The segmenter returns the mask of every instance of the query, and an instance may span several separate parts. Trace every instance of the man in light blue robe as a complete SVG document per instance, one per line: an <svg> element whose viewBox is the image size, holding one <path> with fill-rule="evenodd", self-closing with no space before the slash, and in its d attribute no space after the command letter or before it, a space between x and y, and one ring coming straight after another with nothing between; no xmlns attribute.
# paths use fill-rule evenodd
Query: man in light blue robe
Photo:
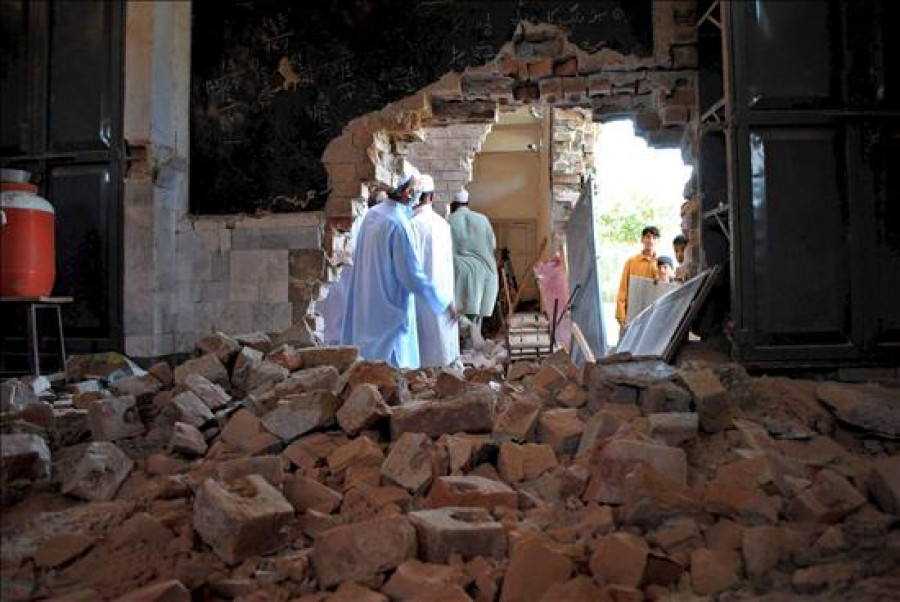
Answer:
<svg viewBox="0 0 900 602"><path fill-rule="evenodd" d="M456 314L453 299L435 288L423 271L414 249L414 235L410 221L412 213L410 205L415 203L419 195L419 180L415 175L405 178L389 199L369 210L360 228L353 260L354 267L349 288L341 343L358 346L361 358L368 360L384 360L399 368L418 368L420 364L418 346L414 297L436 314L445 313L448 320L456 320Z"/></svg>

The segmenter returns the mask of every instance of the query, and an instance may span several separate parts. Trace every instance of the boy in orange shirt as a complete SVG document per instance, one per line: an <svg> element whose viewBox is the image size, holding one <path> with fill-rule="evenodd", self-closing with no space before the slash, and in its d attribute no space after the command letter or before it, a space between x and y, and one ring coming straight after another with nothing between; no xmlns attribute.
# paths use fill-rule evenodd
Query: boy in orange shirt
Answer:
<svg viewBox="0 0 900 602"><path fill-rule="evenodd" d="M620 325L620 329L624 327L626 317L629 281L631 275L653 279L657 279L659 273L657 263L656 248L660 234L658 229L654 226L647 226L642 230L641 241L643 247L640 253L628 259L624 266L617 297L616 318Z"/></svg>

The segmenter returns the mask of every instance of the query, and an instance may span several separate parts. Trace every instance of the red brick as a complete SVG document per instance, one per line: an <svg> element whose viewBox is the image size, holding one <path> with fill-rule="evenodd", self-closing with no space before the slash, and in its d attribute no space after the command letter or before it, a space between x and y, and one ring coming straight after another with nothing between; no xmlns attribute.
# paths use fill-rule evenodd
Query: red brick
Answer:
<svg viewBox="0 0 900 602"><path fill-rule="evenodd" d="M585 426L577 416L576 409L555 409L542 412L538 422L537 436L540 442L550 445L557 453L575 455Z"/></svg>
<svg viewBox="0 0 900 602"><path fill-rule="evenodd" d="M126 396L106 398L92 402L88 409L88 419L93 439L99 441L110 441L137 436L143 433L145 429L138 413L135 397L131 395Z"/></svg>
<svg viewBox="0 0 900 602"><path fill-rule="evenodd" d="M702 548L692 551L691 556L691 579L693 590L700 595L714 595L727 589L738 581L737 571L738 563L734 554Z"/></svg>
<svg viewBox="0 0 900 602"><path fill-rule="evenodd" d="M341 526L319 533L315 540L312 556L312 561L320 586L329 588L343 581L360 580L397 567L406 560L414 558L417 550L415 529L404 516L381 517L356 524Z"/></svg>
<svg viewBox="0 0 900 602"><path fill-rule="evenodd" d="M391 434L394 441L406 432L423 433L431 437L436 438L444 434L454 434L462 432L478 433L491 431L493 425L491 411L493 402L490 394L481 391L470 393L464 396L445 400L440 402L426 401L394 408L391 418Z"/></svg>
<svg viewBox="0 0 900 602"><path fill-rule="evenodd" d="M813 485L798 494L788 506L787 513L793 520L829 523L837 522L866 503L866 499L841 474L829 469L823 469L817 474Z"/></svg>
<svg viewBox="0 0 900 602"><path fill-rule="evenodd" d="M623 499L622 518L626 524L635 524L648 528L657 526L665 519L679 515L691 515L700 513L701 497L691 489L677 484L645 464L637 464L625 478Z"/></svg>
<svg viewBox="0 0 900 602"><path fill-rule="evenodd" d="M205 377L209 380L225 388L230 387L230 381L227 370L216 354L209 353L198 358L188 360L174 369L174 381L176 385L183 385L188 374L193 373L198 373Z"/></svg>
<svg viewBox="0 0 900 602"><path fill-rule="evenodd" d="M676 518L671 524L667 524L657 529L648 536L648 541L658 547L669 553L688 547L698 547L700 540L700 534L696 520L688 518Z"/></svg>
<svg viewBox="0 0 900 602"><path fill-rule="evenodd" d="M298 513L310 509L327 514L333 512L340 504L343 498L340 493L315 480L296 473L292 478L286 481L283 488L285 497Z"/></svg>
<svg viewBox="0 0 900 602"><path fill-rule="evenodd" d="M327 456L327 462L331 471L336 474L344 471L352 465L358 465L380 467L384 459L384 455L379 446L366 436L360 436L334 450Z"/></svg>
<svg viewBox="0 0 900 602"><path fill-rule="evenodd" d="M350 435L357 435L360 431L370 428L380 420L390 415L390 409L384 401L378 390L374 385L363 383L355 388L337 411L336 416L338 423L345 432Z"/></svg>
<svg viewBox="0 0 900 602"><path fill-rule="evenodd" d="M653 584L668 587L677 583L685 569L684 564L673 558L657 551L652 551L648 554L646 566L644 572L644 584Z"/></svg>
<svg viewBox="0 0 900 602"><path fill-rule="evenodd" d="M430 490L427 501L427 508L438 508L455 506L470 507L481 507L491 510L499 506L516 508L518 504L518 496L516 492L504 483L477 476L447 476L436 479Z"/></svg>
<svg viewBox="0 0 900 602"><path fill-rule="evenodd" d="M595 544L590 560L590 567L591 573L600 583L619 584L637 588L641 584L646 565L649 548L643 539L629 533L619 532L601 537Z"/></svg>
<svg viewBox="0 0 900 602"><path fill-rule="evenodd" d="M643 463L654 469L677 485L685 486L687 472L685 454L681 449L638 440L622 439L612 439L605 444L592 464L594 468L591 480L585 495L587 500L593 500L603 503L620 504L624 497L624 480L637 464Z"/></svg>
<svg viewBox="0 0 900 602"><path fill-rule="evenodd" d="M390 452L381 467L381 473L383 477L415 494L422 492L428 485L433 477L431 456L429 452L430 441L428 437L421 433L408 433L403 434L391 447Z"/></svg>
<svg viewBox="0 0 900 602"><path fill-rule="evenodd" d="M574 566L570 559L544 542L538 536L529 536L515 545L510 556L510 561L504 580L499 602L538 602L552 585L566 582L572 574Z"/></svg>
<svg viewBox="0 0 900 602"><path fill-rule="evenodd" d="M532 387L549 391L555 391L560 389L566 385L568 381L566 374L558 367L554 365L545 365L532 377L530 383Z"/></svg>
<svg viewBox="0 0 900 602"><path fill-rule="evenodd" d="M443 600L441 594L450 586L459 587L465 580L464 573L461 567L426 563L414 559L406 561L399 565L381 591L394 599L406 600L411 599Z"/></svg>
<svg viewBox="0 0 900 602"><path fill-rule="evenodd" d="M596 602L599 600L603 600L600 588L589 578L585 576L579 576L564 582L558 582L551 585L544 593L539 602Z"/></svg>
<svg viewBox="0 0 900 602"><path fill-rule="evenodd" d="M868 486L870 493L883 511L890 514L900 515L900 454L888 458L884 458L876 461L869 479Z"/></svg>
<svg viewBox="0 0 900 602"><path fill-rule="evenodd" d="M274 363L284 368L289 372L293 372L299 369L304 365L297 349L288 344L281 344L266 354L265 361Z"/></svg>
<svg viewBox="0 0 900 602"><path fill-rule="evenodd" d="M849 563L837 562L796 570L792 576L791 582L795 591L801 594L815 594L825 589L846 586L854 580L855 571Z"/></svg>
<svg viewBox="0 0 900 602"><path fill-rule="evenodd" d="M193 522L195 530L222 560L229 564L235 564L251 556L273 552L284 546L286 542L286 533L282 530L294 516L293 508L277 489L271 486L262 476L253 474L228 486L208 478L199 488L193 507Z"/></svg>
<svg viewBox="0 0 900 602"><path fill-rule="evenodd" d="M400 372L385 362L378 362L360 361L351 366L341 380L346 380L346 391L353 391L359 384L366 383L376 386L387 404L393 406L400 404L400 390L406 386L402 384L403 378Z"/></svg>
<svg viewBox="0 0 900 602"><path fill-rule="evenodd" d="M502 559L506 556L507 542L506 533L501 524L495 521L487 510L483 508L448 507L435 510L426 510L409 513L409 521L416 527L421 557L430 562L447 563L453 555L458 554L467 559L479 557Z"/></svg>
<svg viewBox="0 0 900 602"><path fill-rule="evenodd" d="M353 365L358 359L358 349L353 346L331 346L329 347L312 347L299 349L298 353L302 361L302 365L306 368L313 368L321 366L327 366L334 367L338 372L343 373Z"/></svg>
<svg viewBox="0 0 900 602"><path fill-rule="evenodd" d="M514 483L525 480L530 480L536 478L546 471L558 465L555 453L549 445L527 444L503 444L500 448L498 467L501 476L507 483Z"/></svg>
<svg viewBox="0 0 900 602"><path fill-rule="evenodd" d="M253 348L245 346L239 352L232 371L231 384L237 389L247 393L250 389L250 377L255 367L263 361L264 353Z"/></svg>
<svg viewBox="0 0 900 602"><path fill-rule="evenodd" d="M358 584L350 582L345 582L340 585L335 592L327 597L323 602L389 602L389 599L385 596L368 588Z"/></svg>
<svg viewBox="0 0 900 602"><path fill-rule="evenodd" d="M726 429L731 428L734 415L729 393L722 385L719 379L711 369L701 369L699 370L681 370L679 374L693 394L697 410L700 416L700 426L707 432L715 432Z"/></svg>
<svg viewBox="0 0 900 602"><path fill-rule="evenodd" d="M744 528L741 548L746 572L749 578L757 578L765 575L775 568L780 559L782 544L782 534L779 528L772 526L766 525L762 526Z"/></svg>
<svg viewBox="0 0 900 602"><path fill-rule="evenodd" d="M263 427L274 435L285 441L290 441L314 429L331 424L335 419L335 413L339 404L338 398L329 391L314 391L314 392L290 395L280 400L275 408L263 416L261 420Z"/></svg>
<svg viewBox="0 0 900 602"><path fill-rule="evenodd" d="M228 405L231 400L231 396L227 394L221 386L210 381L202 375L194 373L187 376L185 380L185 386L190 390L205 404L212 410L216 410Z"/></svg>
<svg viewBox="0 0 900 602"><path fill-rule="evenodd" d="M553 75L564 77L575 76L578 71L578 66L576 57L569 57L564 59L560 59L554 62L553 67Z"/></svg>
<svg viewBox="0 0 900 602"><path fill-rule="evenodd" d="M236 339L222 332L217 332L199 339L195 344L195 348L199 355L211 354L215 354L222 364L227 365L240 351L241 345Z"/></svg>
<svg viewBox="0 0 900 602"><path fill-rule="evenodd" d="M553 64L551 59L546 58L535 62L528 63L527 70L529 79L535 80L547 77L553 75Z"/></svg>
<svg viewBox="0 0 900 602"><path fill-rule="evenodd" d="M493 428L494 438L500 441L508 440L519 441L527 441L533 438L541 408L540 402L532 399L520 399L514 398L498 416Z"/></svg>

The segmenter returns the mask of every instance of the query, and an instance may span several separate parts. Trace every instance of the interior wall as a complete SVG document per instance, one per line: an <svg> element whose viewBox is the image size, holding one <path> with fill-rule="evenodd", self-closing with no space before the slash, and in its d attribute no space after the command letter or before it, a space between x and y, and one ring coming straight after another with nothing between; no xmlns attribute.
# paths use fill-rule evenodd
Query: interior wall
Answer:
<svg viewBox="0 0 900 602"><path fill-rule="evenodd" d="M198 338L215 330L237 333L251 331L280 332L308 316L321 287L325 269L322 248L324 213L275 214L254 218L241 215L191 217L188 208L191 3L187 2L129 2L126 9L125 94L125 134L134 158L124 183L124 302L125 353L135 357L150 357L190 351Z"/></svg>

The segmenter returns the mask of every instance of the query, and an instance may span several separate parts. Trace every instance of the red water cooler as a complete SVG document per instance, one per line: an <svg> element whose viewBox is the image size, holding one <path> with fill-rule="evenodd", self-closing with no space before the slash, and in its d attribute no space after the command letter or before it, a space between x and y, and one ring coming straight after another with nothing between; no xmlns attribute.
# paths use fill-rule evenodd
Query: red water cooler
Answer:
<svg viewBox="0 0 900 602"><path fill-rule="evenodd" d="M37 186L24 182L13 182L3 181L0 185L0 251L0 296L17 296L36 297L49 295L53 288L55 276L55 237L54 210L51 203L37 195Z"/></svg>

